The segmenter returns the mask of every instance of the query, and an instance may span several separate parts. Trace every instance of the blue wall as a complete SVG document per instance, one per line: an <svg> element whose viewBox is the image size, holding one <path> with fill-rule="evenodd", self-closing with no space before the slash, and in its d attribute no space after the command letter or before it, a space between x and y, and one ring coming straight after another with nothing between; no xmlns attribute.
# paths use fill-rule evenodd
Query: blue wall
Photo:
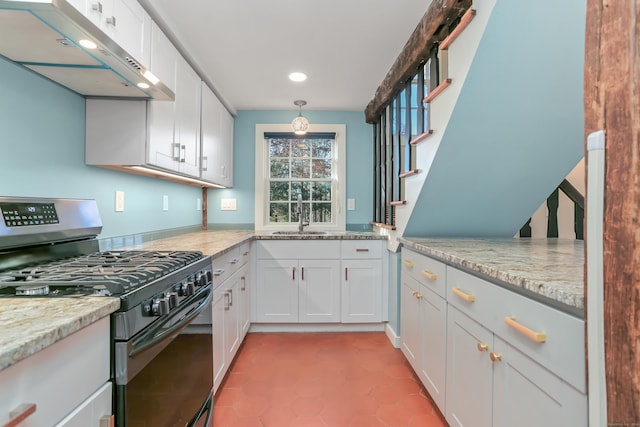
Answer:
<svg viewBox="0 0 640 427"><path fill-rule="evenodd" d="M434 160L405 232L409 236L449 236L512 237L583 157L583 90L585 2L581 0L554 1L543 0L535 2L514 1L497 1L446 129ZM456 82L455 70L449 69L450 77ZM437 100L431 105L437 109Z"/></svg>
<svg viewBox="0 0 640 427"><path fill-rule="evenodd" d="M84 162L85 126L85 102L84 98L23 68L0 58L0 196L15 196L88 198L97 200L104 227L101 237L110 237L197 225L201 224L201 211L196 210L196 199L201 197L201 189L170 182L87 166ZM125 211L117 214L114 209L115 190L125 191ZM169 211L162 211L162 195L169 195Z"/></svg>
<svg viewBox="0 0 640 427"><path fill-rule="evenodd" d="M234 133L234 185L233 189L209 190L209 222L219 226L232 226L236 224L254 226L255 157L255 124L281 124L288 123L297 115L299 111L239 111L239 112L235 118ZM372 173L373 157L372 128L365 121L364 112L304 111L304 115L313 124L346 124L346 155L347 159L346 172L346 198L356 198L356 209L347 213L346 219L347 229L356 229L369 228L373 202ZM237 198L237 211L220 211L220 202L222 198Z"/></svg>

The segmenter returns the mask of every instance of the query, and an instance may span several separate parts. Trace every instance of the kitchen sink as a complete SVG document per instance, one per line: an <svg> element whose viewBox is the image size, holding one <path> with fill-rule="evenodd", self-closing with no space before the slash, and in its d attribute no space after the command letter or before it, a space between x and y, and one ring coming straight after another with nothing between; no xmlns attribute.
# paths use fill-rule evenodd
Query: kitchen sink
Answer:
<svg viewBox="0 0 640 427"><path fill-rule="evenodd" d="M323 235L327 234L326 232L322 231L305 231L299 232L301 231L275 231L270 234L275 235L289 235L293 236L298 235Z"/></svg>

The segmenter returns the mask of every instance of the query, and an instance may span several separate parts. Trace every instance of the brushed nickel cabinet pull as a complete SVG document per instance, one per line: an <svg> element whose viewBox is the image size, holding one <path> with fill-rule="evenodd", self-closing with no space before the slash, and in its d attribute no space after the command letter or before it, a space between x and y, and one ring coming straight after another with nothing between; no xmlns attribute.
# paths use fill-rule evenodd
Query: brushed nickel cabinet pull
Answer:
<svg viewBox="0 0 640 427"><path fill-rule="evenodd" d="M370 250L366 248L358 248L357 247L356 252L367 252Z"/></svg>
<svg viewBox="0 0 640 427"><path fill-rule="evenodd" d="M224 305L224 310L227 311L230 309L230 297L228 292L225 292L224 295L224 300L225 298Z"/></svg>
<svg viewBox="0 0 640 427"><path fill-rule="evenodd" d="M345 267L345 281L348 281L348 269L349 268Z"/></svg>
<svg viewBox="0 0 640 427"><path fill-rule="evenodd" d="M242 284L241 286L241 290L244 291L246 290L246 280L245 276L242 276L241 279Z"/></svg>
<svg viewBox="0 0 640 427"><path fill-rule="evenodd" d="M2 426L4 427L16 427L25 420L31 415L36 412L36 404L29 403L22 404L11 411L10 410L10 420Z"/></svg>
<svg viewBox="0 0 640 427"><path fill-rule="evenodd" d="M114 16L113 16L106 18L106 21L105 21L107 25L112 25L114 28L116 25L116 17Z"/></svg>
<svg viewBox="0 0 640 427"><path fill-rule="evenodd" d="M296 267L292 267L292 280L295 281L295 275Z"/></svg>
<svg viewBox="0 0 640 427"><path fill-rule="evenodd" d="M302 281L306 280L304 278L304 267L301 267L301 279Z"/></svg>
<svg viewBox="0 0 640 427"><path fill-rule="evenodd" d="M542 343L546 342L546 332L538 332L530 329L516 321L517 320L513 317L508 316L504 318L504 322L510 327L514 329L526 337L537 343Z"/></svg>

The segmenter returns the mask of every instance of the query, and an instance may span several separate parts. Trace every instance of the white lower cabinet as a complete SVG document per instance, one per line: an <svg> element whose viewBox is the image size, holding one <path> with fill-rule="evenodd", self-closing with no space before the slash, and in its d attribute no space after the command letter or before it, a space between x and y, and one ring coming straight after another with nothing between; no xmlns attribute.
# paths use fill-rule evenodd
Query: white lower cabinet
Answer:
<svg viewBox="0 0 640 427"><path fill-rule="evenodd" d="M422 280L418 281L407 269L407 265L403 263L401 295L401 349L436 404L441 408L445 408L445 390L447 319L446 300L425 286L421 281L428 280L421 275L417 277ZM403 259L407 259L403 252Z"/></svg>
<svg viewBox="0 0 640 427"><path fill-rule="evenodd" d="M401 350L452 427L537 427L547 425L582 427L588 425L584 349L584 324L581 320L477 277L410 250L402 249L401 323Z"/></svg>
<svg viewBox="0 0 640 427"><path fill-rule="evenodd" d="M110 359L109 341L110 337L109 317L107 316L0 372L0 426L10 422L10 413L18 408L35 404L35 411L18 425L28 427L48 427L53 426L76 427L100 427L106 422L108 424L112 414L111 404Z"/></svg>
<svg viewBox="0 0 640 427"><path fill-rule="evenodd" d="M346 323L377 323L383 320L382 296L383 282L382 243L378 241L356 240L346 240L341 242L341 252L342 278L341 295L342 299L341 306L341 322Z"/></svg>
<svg viewBox="0 0 640 427"><path fill-rule="evenodd" d="M340 262L336 260L293 259L271 260L259 259L257 263L257 278L256 285L258 322L275 323L317 323L340 322L340 291L339 274Z"/></svg>
<svg viewBox="0 0 640 427"><path fill-rule="evenodd" d="M217 391L230 365L237 353L250 325L250 264L249 264L251 245L250 241L213 260L214 276L214 285L212 309L214 393Z"/></svg>

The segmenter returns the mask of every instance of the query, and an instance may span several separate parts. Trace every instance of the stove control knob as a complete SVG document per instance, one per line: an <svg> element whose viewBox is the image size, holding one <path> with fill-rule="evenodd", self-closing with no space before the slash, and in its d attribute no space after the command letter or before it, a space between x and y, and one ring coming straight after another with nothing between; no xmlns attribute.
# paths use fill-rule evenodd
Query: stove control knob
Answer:
<svg viewBox="0 0 640 427"><path fill-rule="evenodd" d="M182 296L189 296L194 294L195 292L195 287L194 282L190 281L184 283L183 284L182 282L179 293Z"/></svg>
<svg viewBox="0 0 640 427"><path fill-rule="evenodd" d="M168 292L167 295L168 302L169 304L169 308L172 309L178 306L178 293L176 292Z"/></svg>
<svg viewBox="0 0 640 427"><path fill-rule="evenodd" d="M211 270L207 270L206 273L207 283L211 283L213 279L213 275Z"/></svg>
<svg viewBox="0 0 640 427"><path fill-rule="evenodd" d="M170 310L169 299L167 298L158 298L153 301L152 306L152 314L155 316L162 316L168 314Z"/></svg>
<svg viewBox="0 0 640 427"><path fill-rule="evenodd" d="M198 275L197 280L198 286L203 287L207 285L207 279L206 274L205 274L202 273Z"/></svg>

